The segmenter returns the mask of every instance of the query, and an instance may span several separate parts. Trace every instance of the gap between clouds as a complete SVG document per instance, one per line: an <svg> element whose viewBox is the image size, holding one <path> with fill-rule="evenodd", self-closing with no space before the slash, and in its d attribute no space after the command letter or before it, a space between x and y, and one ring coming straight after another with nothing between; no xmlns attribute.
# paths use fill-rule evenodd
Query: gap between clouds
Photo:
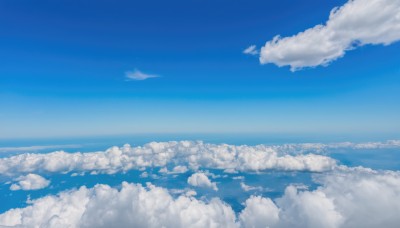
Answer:
<svg viewBox="0 0 400 228"><path fill-rule="evenodd" d="M352 50L365 45L389 45L394 42L400 40L400 0L350 0L342 6L334 8L330 13L328 21L324 24L317 25L295 35L288 37L275 36L271 41L269 41L261 48L259 60L261 64L265 64L272 63L280 67L285 66L290 66L291 71L295 71L307 67L325 66L335 60L344 56L347 51ZM254 44L244 51L244 53L254 55L256 52Z"/></svg>

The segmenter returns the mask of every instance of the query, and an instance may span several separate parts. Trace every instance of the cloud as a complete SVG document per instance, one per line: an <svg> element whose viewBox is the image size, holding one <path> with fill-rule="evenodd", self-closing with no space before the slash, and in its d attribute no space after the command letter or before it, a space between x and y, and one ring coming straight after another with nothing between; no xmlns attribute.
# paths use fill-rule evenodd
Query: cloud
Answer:
<svg viewBox="0 0 400 228"><path fill-rule="evenodd" d="M144 73L136 69L133 71L128 71L125 73L125 77L129 80L145 80L151 78L155 78L160 77L159 75L149 74Z"/></svg>
<svg viewBox="0 0 400 228"><path fill-rule="evenodd" d="M251 186L247 185L243 182L241 182L240 185L243 191L247 192L250 191L263 191L263 188L260 186Z"/></svg>
<svg viewBox="0 0 400 228"><path fill-rule="evenodd" d="M246 207L240 214L241 223L245 225L249 224L253 227L311 227L309 228L323 227L397 227L400 221L398 214L400 210L400 172L384 171L375 171L370 169L358 168L348 168L344 167L334 172L320 175L318 181L323 185L312 191L305 190L292 185L286 188L284 195L271 203L268 198L260 198L246 201ZM263 211L269 211L269 214L276 215L278 212L278 217L257 215L258 208L263 208Z"/></svg>
<svg viewBox="0 0 400 228"><path fill-rule="evenodd" d="M0 175L7 176L13 176L30 173L58 173L79 172L106 173L111 174L119 172L124 172L132 169L141 170L148 167L185 166L192 170L197 170L203 168L237 171L257 171L268 170L301 171L321 172L332 170L336 165L336 160L329 157L315 154L299 154L291 155L280 152L274 147L264 145L252 146L243 145L239 146L223 144L210 144L199 141L172 141L170 142L154 142L143 145L145 146L132 147L127 144L121 147L112 147L103 152L73 153L69 153L61 151L43 154L34 154L28 153L4 158L0 158Z"/></svg>
<svg viewBox="0 0 400 228"><path fill-rule="evenodd" d="M27 152L44 150L48 149L69 148L78 148L82 147L82 145L74 144L68 144L64 145L41 145L35 146L17 147L0 147L0 152Z"/></svg>
<svg viewBox="0 0 400 228"><path fill-rule="evenodd" d="M274 225L278 223L279 219L279 210L278 208L271 199L258 196L252 196L245 201L245 207L239 216L241 227L256 228L274 227Z"/></svg>
<svg viewBox="0 0 400 228"><path fill-rule="evenodd" d="M200 172L192 174L189 178L188 177L187 183L193 186L197 187L210 188L214 190L214 191L218 191L218 188L215 182L211 182L209 178L204 173Z"/></svg>
<svg viewBox="0 0 400 228"><path fill-rule="evenodd" d="M168 167L164 167L159 170L160 173L171 174L180 174L185 173L190 170L185 166L179 165L177 166L176 166L170 171L166 168Z"/></svg>
<svg viewBox="0 0 400 228"><path fill-rule="evenodd" d="M12 209L0 215L0 225L7 226L38 227L115 227L116 223L120 227L237 227L236 218L235 214L230 206L217 199L212 199L207 203L196 199L190 196L182 195L174 199L166 189L154 186L150 184L146 187L140 185L130 184L123 182L120 190L111 187L107 185L97 185L90 189L82 187L77 190L63 192L56 196L48 196L32 201L30 206L19 209Z"/></svg>
<svg viewBox="0 0 400 228"><path fill-rule="evenodd" d="M14 191L19 190L36 190L45 188L51 183L49 182L51 181L47 180L41 176L36 174L29 174L25 176L21 176L13 180L17 182L15 183L14 183L10 186L10 190Z"/></svg>
<svg viewBox="0 0 400 228"><path fill-rule="evenodd" d="M252 45L250 46L243 51L244 54L255 55L259 54L258 50L256 49L256 45Z"/></svg>
<svg viewBox="0 0 400 228"><path fill-rule="evenodd" d="M260 55L260 61L262 64L273 63L280 67L289 65L292 71L298 70L305 67L314 67L322 65L326 65L335 60L344 56L345 52L364 45L387 45L400 40L400 1L396 0L350 0L341 7L334 8L331 12L328 21L323 25L319 25L301 32L294 36L286 37L275 36L271 41L266 42L265 46L261 48Z"/></svg>
<svg viewBox="0 0 400 228"><path fill-rule="evenodd" d="M360 167L352 168L342 166L334 171L320 174L314 174L316 181L322 185L311 191L294 185L288 186L282 196L274 200L260 196L252 196L244 202L244 209L235 216L232 207L216 198L205 200L193 198L194 193L187 191L176 191L180 195L173 197L167 189L149 184L145 187L139 184L130 184L123 182L121 188L113 188L107 185L97 185L92 188L82 187L76 190L64 191L55 196L51 195L30 201L30 205L24 208L11 209L0 215L0 226L35 227L112 227L116 224L120 227L267 227L275 228L290 227L350 227L398 227L400 220L398 213L400 209L400 172L388 171L377 171Z"/></svg>
<svg viewBox="0 0 400 228"><path fill-rule="evenodd" d="M285 154L295 154L312 152L315 153L320 153L327 152L333 149L350 149L357 150L380 149L389 149L400 148L400 140L389 140L382 142L370 142L356 143L350 142L328 143L327 144L321 143L308 143L290 144L276 145L270 146L279 153Z"/></svg>
<svg viewBox="0 0 400 228"><path fill-rule="evenodd" d="M201 168L210 169L218 169L233 172L256 172L266 170L297 171L323 172L335 169L337 160L315 153L324 153L332 149L344 148L357 149L369 149L400 148L400 140L391 140L384 142L351 143L351 142L325 144L317 143L291 144L275 145L240 146L224 144L210 144L199 141L188 141L154 142L133 148L127 144L121 147L111 147L105 151L82 153L70 153L59 151L44 154L40 153L31 153L21 154L0 159L0 175L14 177L31 173L63 173L74 172L81 173L86 172L111 174L131 170L142 170L146 168L165 167L165 172L175 174L182 173L188 169L197 170ZM167 166L172 167L172 171L168 171Z"/></svg>

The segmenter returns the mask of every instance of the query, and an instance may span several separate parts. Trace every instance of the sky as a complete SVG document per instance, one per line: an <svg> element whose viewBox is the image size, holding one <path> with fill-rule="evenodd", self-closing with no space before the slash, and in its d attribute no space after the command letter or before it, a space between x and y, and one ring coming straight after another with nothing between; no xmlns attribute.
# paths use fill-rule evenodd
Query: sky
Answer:
<svg viewBox="0 0 400 228"><path fill-rule="evenodd" d="M0 8L0 227L200 227L259 228L305 227L309 228L398 227L400 223L400 0L245 0L126 1L122 0L2 0Z"/></svg>
<svg viewBox="0 0 400 228"><path fill-rule="evenodd" d="M0 139L35 138L148 133L234 133L307 134L388 135L388 139L400 136L400 63L400 36L394 27L398 21L388 22L369 33L374 24L374 16L364 21L370 25L365 31L359 23L356 31L364 36L356 37L350 31L353 20L347 20L350 6L338 12L332 11L335 7L344 5L347 1L327 1L311 0L295 1L223 0L155 1L112 1L98 0L76 1L48 1L0 1ZM359 20L364 14L350 14ZM389 11L383 15L393 18ZM321 24L322 28L310 29Z"/></svg>

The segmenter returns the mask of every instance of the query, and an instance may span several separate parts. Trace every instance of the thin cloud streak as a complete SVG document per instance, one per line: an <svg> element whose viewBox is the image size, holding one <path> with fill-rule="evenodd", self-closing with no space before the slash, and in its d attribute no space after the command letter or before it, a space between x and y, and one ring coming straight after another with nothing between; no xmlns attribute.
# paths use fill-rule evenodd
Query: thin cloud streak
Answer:
<svg viewBox="0 0 400 228"><path fill-rule="evenodd" d="M142 81L151 78L157 78L161 76L153 74L148 74L140 71L136 69L133 71L129 71L125 72L125 76L128 81L134 80L137 81Z"/></svg>

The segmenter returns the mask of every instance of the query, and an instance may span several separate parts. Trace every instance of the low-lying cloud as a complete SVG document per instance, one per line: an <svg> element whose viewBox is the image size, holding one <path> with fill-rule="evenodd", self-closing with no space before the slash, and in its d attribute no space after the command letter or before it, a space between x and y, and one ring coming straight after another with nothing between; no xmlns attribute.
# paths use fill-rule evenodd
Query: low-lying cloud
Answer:
<svg viewBox="0 0 400 228"><path fill-rule="evenodd" d="M331 170L336 166L336 160L326 156L311 153L305 154L294 154L292 155L281 152L276 148L264 145L252 146L243 145L239 146L223 144L210 144L199 141L173 141L169 142L154 142L143 145L145 146L132 147L128 144L121 147L113 147L103 152L77 153L69 153L61 151L43 154L33 154L27 153L0 159L0 175L9 176L13 176L30 173L53 173L86 172L106 173L111 174L119 172L125 172L134 169L141 169L151 167L181 167L174 170L176 173L185 171L183 167L187 167L192 170L197 170L201 168L226 170L227 172L244 171L255 172L265 170L302 171L321 172Z"/></svg>
<svg viewBox="0 0 400 228"><path fill-rule="evenodd" d="M312 191L306 190L292 186L287 187L283 196L273 200L260 196L252 196L245 201L243 210L236 215L231 206L216 198L212 199L207 202L192 197L193 194L183 194L174 198L167 189L149 184L145 186L123 182L121 188L113 188L107 185L97 185L92 188L81 187L77 190L66 191L54 196L50 195L31 201L29 207L12 209L0 215L0 225L15 227L112 227L116 224L120 227L272 227L311 227L398 227L400 220L398 213L400 209L400 172L378 171L362 168L350 168L342 167L335 171L323 174L318 174L317 180L321 183L320 187Z"/></svg>

